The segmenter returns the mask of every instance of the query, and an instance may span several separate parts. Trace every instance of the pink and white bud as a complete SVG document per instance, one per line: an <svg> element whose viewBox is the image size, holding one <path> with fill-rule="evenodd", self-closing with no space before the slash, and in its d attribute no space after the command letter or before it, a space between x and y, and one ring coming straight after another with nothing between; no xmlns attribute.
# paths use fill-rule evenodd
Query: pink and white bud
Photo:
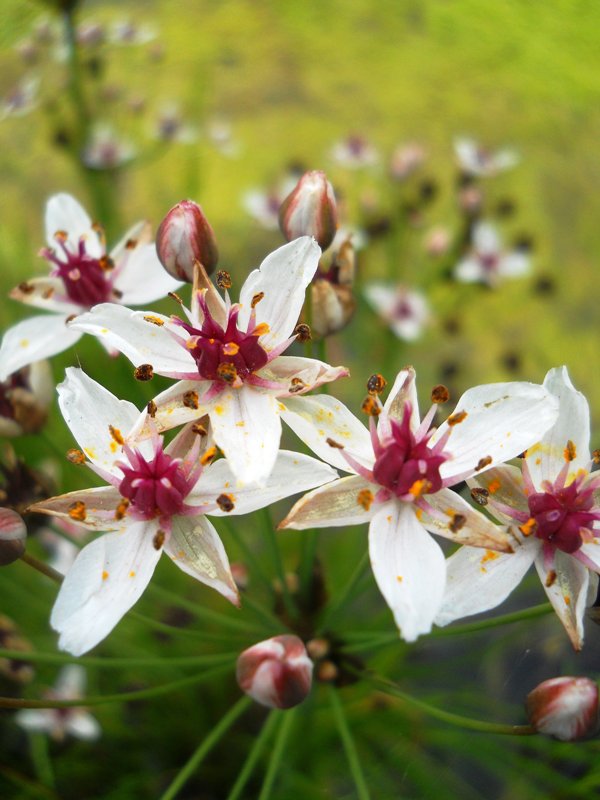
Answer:
<svg viewBox="0 0 600 800"><path fill-rule="evenodd" d="M0 508L0 566L5 566L11 564L22 556L25 551L25 543L27 532L24 521L18 513L8 508L3 508Z"/></svg>
<svg viewBox="0 0 600 800"><path fill-rule="evenodd" d="M599 696L597 683L587 678L559 677L542 682L527 696L526 707L530 724L540 733L552 736L563 741L572 741L590 736L599 729Z"/></svg>
<svg viewBox="0 0 600 800"><path fill-rule="evenodd" d="M156 245L158 257L166 271L175 278L193 283L194 265L200 261L207 273L213 272L218 262L218 251L213 230L199 205L191 200L184 200L172 208L161 222L156 237Z"/></svg>
<svg viewBox="0 0 600 800"><path fill-rule="evenodd" d="M337 229L337 209L334 191L324 172L315 170L307 172L302 176L293 190L284 200L279 211L279 222L280 228L288 242L305 235L313 236L323 250L327 249L333 240Z"/></svg>
<svg viewBox="0 0 600 800"><path fill-rule="evenodd" d="M270 708L289 709L304 701L310 691L312 680L313 664L302 641L296 635L281 635L258 643L242 652L238 658L236 674L239 687L257 702Z"/></svg>

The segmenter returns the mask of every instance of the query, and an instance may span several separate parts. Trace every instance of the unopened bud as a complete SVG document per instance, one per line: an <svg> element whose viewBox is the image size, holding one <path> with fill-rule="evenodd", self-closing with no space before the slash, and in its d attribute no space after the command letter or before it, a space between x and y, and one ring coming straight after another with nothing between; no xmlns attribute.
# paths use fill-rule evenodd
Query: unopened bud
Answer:
<svg viewBox="0 0 600 800"><path fill-rule="evenodd" d="M26 527L24 522L20 515L14 511L8 508L0 508L0 566L5 566L11 564L22 556L25 551Z"/></svg>
<svg viewBox="0 0 600 800"><path fill-rule="evenodd" d="M194 267L196 262L200 262L208 274L214 270L218 262L218 251L214 233L200 206L193 201L185 200L173 207L164 218L159 227L156 238L156 245L158 257L166 271L175 278L193 283Z"/></svg>
<svg viewBox="0 0 600 800"><path fill-rule="evenodd" d="M593 734L597 731L599 723L599 697L597 684L588 678L560 677L541 682L527 697L526 708L530 724L540 733L552 736L563 741L573 741Z"/></svg>
<svg viewBox="0 0 600 800"><path fill-rule="evenodd" d="M333 189L324 172L320 171L309 171L302 176L296 186L283 202L279 211L279 220L280 228L288 242L305 235L313 236L323 250L327 249L333 240L337 229L337 208Z"/></svg>
<svg viewBox="0 0 600 800"><path fill-rule="evenodd" d="M306 698L311 688L313 665L301 640L296 635L281 635L261 642L242 652L237 661L237 681L242 690L260 704L273 708L287 709L296 706Z"/></svg>

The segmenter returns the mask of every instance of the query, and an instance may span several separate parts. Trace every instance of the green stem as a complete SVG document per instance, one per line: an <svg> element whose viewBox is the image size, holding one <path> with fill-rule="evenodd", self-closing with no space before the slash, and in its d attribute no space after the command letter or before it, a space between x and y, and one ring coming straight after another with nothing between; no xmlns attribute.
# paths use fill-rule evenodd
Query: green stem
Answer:
<svg viewBox="0 0 600 800"><path fill-rule="evenodd" d="M333 686L329 686L328 691L333 714L355 784L359 800L370 800L370 795L355 745L337 689Z"/></svg>
<svg viewBox="0 0 600 800"><path fill-rule="evenodd" d="M205 757L235 722L247 709L251 702L250 698L244 696L237 702L204 739L180 771L167 789L161 796L160 800L173 800L201 763Z"/></svg>
<svg viewBox="0 0 600 800"><path fill-rule="evenodd" d="M142 622L157 631L171 635L207 642L226 643L231 644L232 638L243 637L242 632L238 632L232 631L219 633L219 632L188 630L159 621L135 611L129 611L126 617Z"/></svg>
<svg viewBox="0 0 600 800"><path fill-rule="evenodd" d="M254 742L231 790L226 799L227 800L238 800L252 774L267 740L276 726L280 719L279 715L272 711L267 718Z"/></svg>
<svg viewBox="0 0 600 800"><path fill-rule="evenodd" d="M296 709L283 711L283 718L281 721L278 734L271 755L265 777L258 800L268 800L271 794L277 775L295 716Z"/></svg>
<svg viewBox="0 0 600 800"><path fill-rule="evenodd" d="M252 549L244 537L240 535L238 531L228 518L219 518L219 524L223 525L228 533L242 552L245 559L272 595L274 595L274 588L270 578Z"/></svg>
<svg viewBox="0 0 600 800"><path fill-rule="evenodd" d="M60 653L30 652L0 648L0 658L33 663L54 664L76 663L86 667L119 668L137 667L141 666L160 667L210 666L227 662L231 663L237 658L238 652L215 654L206 654L201 656L163 657L78 657Z"/></svg>
<svg viewBox="0 0 600 800"><path fill-rule="evenodd" d="M329 622L346 604L349 600L353 599L352 593L358 583L363 575L366 567L369 562L369 555L366 549L363 555L351 576L342 590L337 594L336 599L326 610L322 622L319 624L318 633L322 632Z"/></svg>
<svg viewBox="0 0 600 800"><path fill-rule="evenodd" d="M30 741L30 752L36 775L41 784L54 790L55 786L54 772L49 753L47 736L43 733L34 733L32 732L29 737Z"/></svg>
<svg viewBox="0 0 600 800"><path fill-rule="evenodd" d="M284 566L276 534L268 508L263 508L260 513L263 521L263 526L267 542L270 548L275 570L279 580L281 587L283 601L287 614L294 618L296 614L296 609L290 594L286 579Z"/></svg>
<svg viewBox="0 0 600 800"><path fill-rule="evenodd" d="M380 691L398 698L408 705L413 707L434 718L463 729L493 734L522 736L535 734L536 732L531 725L512 725L492 723L467 717L437 708L404 692L392 682L377 676L373 676L350 667L349 670L361 678L365 679Z"/></svg>
<svg viewBox="0 0 600 800"><path fill-rule="evenodd" d="M430 632L432 637L440 637L465 634L485 630L496 627L542 616L552 611L554 607L549 603L544 603L519 611L484 620L480 620L453 627L436 629Z"/></svg>
<svg viewBox="0 0 600 800"><path fill-rule="evenodd" d="M17 698L0 697L0 708L63 708L93 706L117 702L135 701L159 696L202 683L207 680L230 671L233 665L229 660L226 665L222 665L206 671L201 674L166 683L147 689L101 696L91 696L68 700L32 700Z"/></svg>
<svg viewBox="0 0 600 800"><path fill-rule="evenodd" d="M33 782L29 777L22 775L15 770L5 765L0 765L0 775L11 782L30 797L47 800L61 800L55 792L39 784Z"/></svg>
<svg viewBox="0 0 600 800"><path fill-rule="evenodd" d="M56 582L61 583L63 579L63 575L51 567L35 557L27 553L23 553L20 560L32 567L37 571Z"/></svg>
<svg viewBox="0 0 600 800"><path fill-rule="evenodd" d="M244 595L242 601L242 605L253 611L256 615L260 617L269 631L272 631L273 627L278 633L282 627L288 629L287 625L273 613L248 595Z"/></svg>
<svg viewBox="0 0 600 800"><path fill-rule="evenodd" d="M302 595L305 600L308 599L308 595L310 591L314 569L319 537L319 529L311 529L304 532L301 536L301 540L302 544L301 548L299 576Z"/></svg>

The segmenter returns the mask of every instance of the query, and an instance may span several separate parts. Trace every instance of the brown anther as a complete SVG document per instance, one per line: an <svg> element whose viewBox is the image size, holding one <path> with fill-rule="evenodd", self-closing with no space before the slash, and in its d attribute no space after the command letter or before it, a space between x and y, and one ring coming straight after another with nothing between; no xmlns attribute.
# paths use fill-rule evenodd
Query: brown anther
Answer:
<svg viewBox="0 0 600 800"><path fill-rule="evenodd" d="M202 424L198 423L194 423L191 428L194 433L202 437L207 435L208 433L207 429Z"/></svg>
<svg viewBox="0 0 600 800"><path fill-rule="evenodd" d="M118 289L113 287L112 289L112 293L115 298L119 300L123 297L123 293L122 291Z"/></svg>
<svg viewBox="0 0 600 800"><path fill-rule="evenodd" d="M482 506L486 506L488 504L489 492L488 490L482 487L475 487L471 489L471 496L474 501L478 504Z"/></svg>
<svg viewBox="0 0 600 800"><path fill-rule="evenodd" d="M299 323L294 330L294 334L296 337L296 341L300 343L304 343L312 339L312 335L311 330L309 325L305 323Z"/></svg>
<svg viewBox="0 0 600 800"><path fill-rule="evenodd" d="M301 391L308 386L307 384L299 378L293 377L291 381L288 391L293 394L293 393L297 393Z"/></svg>
<svg viewBox="0 0 600 800"><path fill-rule="evenodd" d="M359 491L357 495L357 502L365 511L369 511L370 508L374 500L374 496L372 491L366 488Z"/></svg>
<svg viewBox="0 0 600 800"><path fill-rule="evenodd" d="M367 382L366 387L369 395L378 395L382 393L387 383L384 377L380 373L375 373L370 376Z"/></svg>
<svg viewBox="0 0 600 800"><path fill-rule="evenodd" d="M594 463L596 464L600 464L600 449L597 449L592 452L592 458Z"/></svg>
<svg viewBox="0 0 600 800"><path fill-rule="evenodd" d="M563 454L565 461L572 462L576 457L576 446L572 440L568 440L565 448Z"/></svg>
<svg viewBox="0 0 600 800"><path fill-rule="evenodd" d="M216 446L212 446L206 450L204 454L200 457L200 462L204 467L211 462L216 456L218 451Z"/></svg>
<svg viewBox="0 0 600 800"><path fill-rule="evenodd" d="M129 506L129 500L125 498L122 498L116 508L114 516L116 520L122 520L124 517Z"/></svg>
<svg viewBox="0 0 600 800"><path fill-rule="evenodd" d="M152 418L155 418L157 411L157 406L154 400L150 400L147 405L147 411L148 415Z"/></svg>
<svg viewBox="0 0 600 800"><path fill-rule="evenodd" d="M183 405L188 408L193 409L199 409L199 398L198 393L194 390L190 390L185 392L183 396Z"/></svg>
<svg viewBox="0 0 600 800"><path fill-rule="evenodd" d="M134 373L134 378L139 381L145 382L151 380L154 376L153 368L151 364L143 364L135 368Z"/></svg>
<svg viewBox="0 0 600 800"><path fill-rule="evenodd" d="M183 305L183 301L181 297L175 292L169 292L168 295L170 298L174 300L181 306Z"/></svg>
<svg viewBox="0 0 600 800"><path fill-rule="evenodd" d="M465 525L468 519L463 515L456 512L453 517L451 522L449 526L449 530L453 533L458 533Z"/></svg>
<svg viewBox="0 0 600 800"><path fill-rule="evenodd" d="M416 499L429 492L432 488L432 484L428 479L422 478L424 479L419 479L414 482L409 489L409 493Z"/></svg>
<svg viewBox="0 0 600 800"><path fill-rule="evenodd" d="M546 578L545 585L548 589L549 588L555 583L557 576L557 575L556 571L552 570L550 570Z"/></svg>
<svg viewBox="0 0 600 800"><path fill-rule="evenodd" d="M67 317L65 320L65 324L67 324L75 319L76 319L77 315L76 314L72 314L68 316Z"/></svg>
<svg viewBox="0 0 600 800"><path fill-rule="evenodd" d="M153 538L153 545L156 550L160 550L165 542L166 535L163 530L159 529Z"/></svg>
<svg viewBox="0 0 600 800"><path fill-rule="evenodd" d="M72 448L67 451L66 456L71 463L80 465L85 463L86 459L84 453L80 450L76 448Z"/></svg>
<svg viewBox="0 0 600 800"><path fill-rule="evenodd" d="M114 261L107 255L103 255L99 260L99 264L102 270L107 271L111 271L114 267Z"/></svg>
<svg viewBox="0 0 600 800"><path fill-rule="evenodd" d="M374 417L378 416L381 412L382 408L380 403L376 397L372 395L368 395L362 403L361 410L368 415Z"/></svg>
<svg viewBox="0 0 600 800"><path fill-rule="evenodd" d="M71 519L81 522L85 521L86 517L86 507L84 502L80 501L76 501L68 507L68 514Z"/></svg>
<svg viewBox="0 0 600 800"><path fill-rule="evenodd" d="M221 362L218 366L216 371L219 379L226 383L230 384L234 384L238 377L237 371L234 364L229 362Z"/></svg>
<svg viewBox="0 0 600 800"><path fill-rule="evenodd" d="M309 655L313 660L319 660L324 658L329 652L331 648L331 644L326 638L315 638L310 640L306 644L306 648Z"/></svg>
<svg viewBox="0 0 600 800"><path fill-rule="evenodd" d="M251 308L254 309L259 302L264 298L264 292L260 292L255 294L252 298L251 303Z"/></svg>
<svg viewBox="0 0 600 800"><path fill-rule="evenodd" d="M534 533L534 532L537 527L537 523L535 519L531 517L523 524L519 526L519 529L523 535L527 537Z"/></svg>
<svg viewBox="0 0 600 800"><path fill-rule="evenodd" d="M440 384L433 387L431 394L431 399L432 403L437 404L441 404L445 403L449 400L450 396L449 389L444 385Z"/></svg>
<svg viewBox="0 0 600 800"><path fill-rule="evenodd" d="M62 230L57 230L54 234L53 238L58 241L62 241L63 242L67 240L68 238L68 234L66 231Z"/></svg>
<svg viewBox="0 0 600 800"><path fill-rule="evenodd" d="M225 290L229 290L232 286L232 280L230 275L227 271L223 270L218 270L216 277L216 283L219 288Z"/></svg>
<svg viewBox="0 0 600 800"><path fill-rule="evenodd" d="M478 461L478 462L475 468L476 472L480 471L492 463L493 460L491 456L487 456L482 458Z"/></svg>
<svg viewBox="0 0 600 800"><path fill-rule="evenodd" d="M229 513L235 508L234 503L232 495L223 493L216 498L216 502L220 509L225 512Z"/></svg>
<svg viewBox="0 0 600 800"><path fill-rule="evenodd" d="M325 442L331 447L337 449L344 449L344 445L343 445L328 437Z"/></svg>
<svg viewBox="0 0 600 800"><path fill-rule="evenodd" d="M126 241L125 245L125 249L131 250L136 248L138 244L138 240L131 238Z"/></svg>
<svg viewBox="0 0 600 800"><path fill-rule="evenodd" d="M116 443L122 446L124 443L124 439L119 429L116 428L109 424L109 431L112 438Z"/></svg>
<svg viewBox="0 0 600 800"><path fill-rule="evenodd" d="M154 315L144 315L143 320L158 326L162 326L164 325L164 321L160 318Z"/></svg>
<svg viewBox="0 0 600 800"><path fill-rule="evenodd" d="M330 660L325 660L318 665L317 672L317 679L322 682L332 682L336 680L339 674L338 668L334 662Z"/></svg>
<svg viewBox="0 0 600 800"><path fill-rule="evenodd" d="M25 294L29 294L33 292L35 288L32 284L26 281L24 281L18 285L18 289L23 293Z"/></svg>
<svg viewBox="0 0 600 800"><path fill-rule="evenodd" d="M458 424L462 422L467 416L467 411L462 411L456 413L449 416L447 420L449 426L453 426Z"/></svg>

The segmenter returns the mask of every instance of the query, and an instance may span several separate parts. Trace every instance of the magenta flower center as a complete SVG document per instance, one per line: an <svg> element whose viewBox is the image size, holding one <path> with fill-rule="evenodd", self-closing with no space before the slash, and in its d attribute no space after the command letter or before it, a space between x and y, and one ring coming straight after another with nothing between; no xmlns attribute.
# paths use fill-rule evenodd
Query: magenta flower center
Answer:
<svg viewBox="0 0 600 800"><path fill-rule="evenodd" d="M479 259L480 263L484 271L489 272L493 272L497 269L499 261L499 254L495 253L479 253Z"/></svg>
<svg viewBox="0 0 600 800"><path fill-rule="evenodd" d="M245 332L239 330L237 323L240 308L237 304L230 308L226 324L224 328L215 321L209 310L204 296L200 296L199 301L204 317L201 327L197 328L174 317L175 322L183 327L191 335L185 345L195 360L200 377L207 380L235 383L239 379L243 379L266 365L269 360L268 354L258 341L260 336L269 330L265 324L255 325L253 312Z"/></svg>
<svg viewBox="0 0 600 800"><path fill-rule="evenodd" d="M549 491L530 494L528 498L529 509L531 516L536 521L535 536L566 553L574 553L579 550L584 540L582 533L591 533L595 521L600 520L600 508L594 506L593 488L589 486L581 489L582 480L577 479L566 487Z"/></svg>
<svg viewBox="0 0 600 800"><path fill-rule="evenodd" d="M185 512L184 502L192 487L179 459L174 459L163 451L161 446L155 453L153 458L149 461L137 450L125 449L130 463L121 462L119 466L124 476L118 488L122 496L130 501L131 506L129 513L135 518L147 520L157 517L168 517Z"/></svg>
<svg viewBox="0 0 600 800"><path fill-rule="evenodd" d="M51 273L52 277L59 277L63 282L67 295L72 302L86 308L90 308L97 304L113 300L112 284L108 277L113 264L106 255L99 258L92 257L86 250L86 243L83 237L79 240L77 251L74 252L67 247L66 237L62 232L56 234L56 239L62 251L59 257L54 250L44 249L41 254L55 266Z"/></svg>
<svg viewBox="0 0 600 800"><path fill-rule="evenodd" d="M433 432L428 432L417 438L410 428L411 407L406 403L401 423L390 419L391 436L375 447L376 460L373 469L374 480L398 497L418 499L421 495L439 491L442 487L442 479L439 471L441 466L446 460L446 456L439 446L430 447L428 441Z"/></svg>

